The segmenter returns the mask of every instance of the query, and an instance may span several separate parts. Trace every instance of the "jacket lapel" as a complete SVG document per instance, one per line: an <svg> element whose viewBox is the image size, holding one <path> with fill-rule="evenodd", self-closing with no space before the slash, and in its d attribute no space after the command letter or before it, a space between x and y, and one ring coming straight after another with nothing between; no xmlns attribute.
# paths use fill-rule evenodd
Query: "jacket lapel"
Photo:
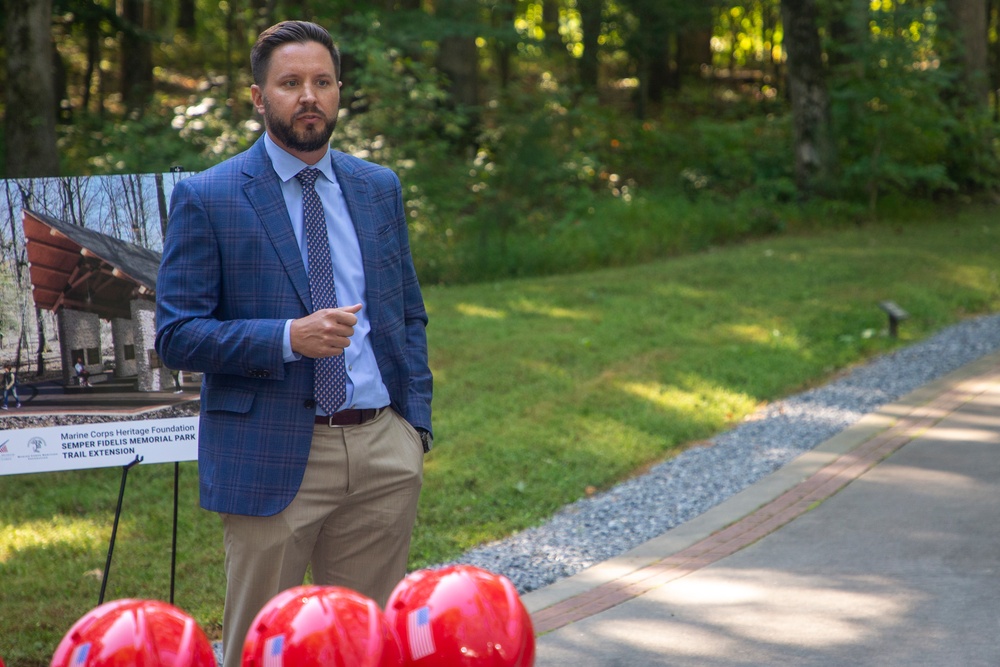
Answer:
<svg viewBox="0 0 1000 667"><path fill-rule="evenodd" d="M312 312L311 296L308 279L288 214L278 178L267 155L262 136L247 153L247 158L244 165L244 173L250 178L244 183L243 188L248 200L255 211L306 310Z"/></svg>
<svg viewBox="0 0 1000 667"><path fill-rule="evenodd" d="M331 150L332 164L346 202L356 233L360 248L365 276L366 298L370 308L379 303L379 274L376 263L378 255L378 236L377 221L373 213L367 182L354 174L354 170L343 154L337 151Z"/></svg>

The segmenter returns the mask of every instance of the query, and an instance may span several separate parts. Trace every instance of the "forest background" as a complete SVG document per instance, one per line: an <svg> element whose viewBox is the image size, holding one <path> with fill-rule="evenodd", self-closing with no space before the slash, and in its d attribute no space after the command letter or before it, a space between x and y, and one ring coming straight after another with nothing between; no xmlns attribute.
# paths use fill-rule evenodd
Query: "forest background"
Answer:
<svg viewBox="0 0 1000 667"><path fill-rule="evenodd" d="M801 226L864 221L905 200L963 201L994 193L1000 181L996 137L1000 50L997 34L999 0L762 0L736 3L711 0L384 0L363 4L340 0L4 0L1 163L6 178L204 169L249 146L262 129L249 101L248 54L256 33L280 19L307 18L329 26L344 52L345 97L335 147L393 167L401 174L419 274L424 284L465 282L629 264Z"/></svg>

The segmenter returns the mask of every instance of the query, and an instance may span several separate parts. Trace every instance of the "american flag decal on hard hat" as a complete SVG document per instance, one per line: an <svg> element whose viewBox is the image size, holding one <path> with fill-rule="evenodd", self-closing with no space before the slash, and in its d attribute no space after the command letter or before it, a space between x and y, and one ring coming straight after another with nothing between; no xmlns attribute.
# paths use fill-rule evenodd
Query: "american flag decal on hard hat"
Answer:
<svg viewBox="0 0 1000 667"><path fill-rule="evenodd" d="M76 667L85 664L92 644L88 642L80 645L74 649L69 663L72 667Z"/></svg>
<svg viewBox="0 0 1000 667"><path fill-rule="evenodd" d="M265 641L264 648L263 667L282 667L283 663L282 656L284 638L281 634L270 638Z"/></svg>
<svg viewBox="0 0 1000 667"><path fill-rule="evenodd" d="M409 612L407 619L407 638L412 660L418 660L434 653L435 649L430 621L430 610L428 605Z"/></svg>

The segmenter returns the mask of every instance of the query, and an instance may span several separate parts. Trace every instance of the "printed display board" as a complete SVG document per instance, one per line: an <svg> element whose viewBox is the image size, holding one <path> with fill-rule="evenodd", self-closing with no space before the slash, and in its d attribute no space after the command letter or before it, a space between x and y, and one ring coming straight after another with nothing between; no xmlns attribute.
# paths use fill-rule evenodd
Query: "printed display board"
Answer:
<svg viewBox="0 0 1000 667"><path fill-rule="evenodd" d="M200 376L166 369L154 350L156 284L172 187L188 173L153 174L0 180L0 390L3 394L0 415L0 476L127 465L139 459L143 464L197 460Z"/></svg>
<svg viewBox="0 0 1000 667"><path fill-rule="evenodd" d="M124 466L139 458L142 463L164 463L197 460L197 444L198 418L190 418L99 423L4 431L0 436L0 475L49 472L91 468Z"/></svg>

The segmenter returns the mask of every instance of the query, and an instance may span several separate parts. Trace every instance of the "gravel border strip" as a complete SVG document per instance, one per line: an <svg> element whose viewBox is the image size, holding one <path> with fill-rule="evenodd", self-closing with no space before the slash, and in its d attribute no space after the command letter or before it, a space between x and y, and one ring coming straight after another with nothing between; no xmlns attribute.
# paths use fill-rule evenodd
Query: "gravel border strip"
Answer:
<svg viewBox="0 0 1000 667"><path fill-rule="evenodd" d="M454 561L474 565L509 577L521 593L532 591L623 553L703 513L857 422L865 415L895 401L923 385L1000 348L1000 314L971 319L948 328L923 341L875 358L825 385L767 405L735 427L652 468L648 473L624 482L603 493L569 504L545 523L505 539L474 548Z"/></svg>

